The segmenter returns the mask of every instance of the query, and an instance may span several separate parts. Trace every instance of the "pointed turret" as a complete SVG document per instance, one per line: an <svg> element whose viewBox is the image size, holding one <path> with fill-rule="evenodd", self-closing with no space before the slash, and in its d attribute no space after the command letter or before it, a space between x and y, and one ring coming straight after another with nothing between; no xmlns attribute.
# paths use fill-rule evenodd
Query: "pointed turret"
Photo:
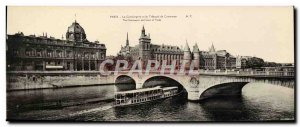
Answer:
<svg viewBox="0 0 300 127"><path fill-rule="evenodd" d="M194 67L197 69L201 68L200 67L200 53L197 43L193 46L193 59Z"/></svg>
<svg viewBox="0 0 300 127"><path fill-rule="evenodd" d="M199 53L200 52L198 47L197 42L193 47L193 53Z"/></svg>
<svg viewBox="0 0 300 127"><path fill-rule="evenodd" d="M75 23L77 23L76 20L76 12L75 15Z"/></svg>
<svg viewBox="0 0 300 127"><path fill-rule="evenodd" d="M127 33L127 37L126 42L126 46L129 46L129 42L128 35L128 31Z"/></svg>
<svg viewBox="0 0 300 127"><path fill-rule="evenodd" d="M187 42L186 43L186 44L184 48L184 55L183 59L186 60L191 60L191 52Z"/></svg>
<svg viewBox="0 0 300 127"><path fill-rule="evenodd" d="M215 52L216 51L214 46L212 42L212 45L209 50L209 52Z"/></svg>
<svg viewBox="0 0 300 127"><path fill-rule="evenodd" d="M144 24L143 26L141 34L141 38L142 37L146 36L145 31Z"/></svg>
<svg viewBox="0 0 300 127"><path fill-rule="evenodd" d="M186 43L186 44L184 48L184 52L190 52L190 49L187 42Z"/></svg>

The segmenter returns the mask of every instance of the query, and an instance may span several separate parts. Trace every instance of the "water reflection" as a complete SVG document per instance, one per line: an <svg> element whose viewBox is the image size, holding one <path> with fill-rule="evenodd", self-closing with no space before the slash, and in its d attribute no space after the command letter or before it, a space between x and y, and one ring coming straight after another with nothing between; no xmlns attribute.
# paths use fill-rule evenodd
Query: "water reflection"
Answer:
<svg viewBox="0 0 300 127"><path fill-rule="evenodd" d="M144 104L126 107L112 108L112 101L102 101L105 100L113 99L114 85L102 86L79 87L60 89L54 89L26 91L21 91L7 92L8 115L8 119L36 119L59 120L96 121L244 121L267 120L293 120L295 115L294 108L294 89L265 84L255 84L249 84L244 87L241 96L234 96L213 98L205 100L199 103L195 102L189 102L185 97L181 96L156 102L152 102Z"/></svg>
<svg viewBox="0 0 300 127"><path fill-rule="evenodd" d="M248 111L250 110L244 103L243 96L231 96L227 97L220 97L216 98L208 99L199 104L202 107L209 118L210 119L214 121L219 121L238 120L249 120L249 116L251 116Z"/></svg>
<svg viewBox="0 0 300 127"><path fill-rule="evenodd" d="M71 106L88 103L96 101L111 99L113 98L114 87L115 86L112 85L108 86L100 86L78 87L67 88L55 89L49 89L35 90L15 91L7 92L7 107L8 117L10 117L10 115L15 115L15 113L20 113L29 111L34 110L60 109L64 107Z"/></svg>

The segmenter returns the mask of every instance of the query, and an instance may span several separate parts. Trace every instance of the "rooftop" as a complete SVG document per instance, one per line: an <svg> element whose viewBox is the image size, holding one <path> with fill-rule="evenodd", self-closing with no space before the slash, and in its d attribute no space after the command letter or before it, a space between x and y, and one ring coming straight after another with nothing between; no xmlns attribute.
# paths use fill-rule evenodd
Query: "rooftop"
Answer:
<svg viewBox="0 0 300 127"><path fill-rule="evenodd" d="M157 87L147 88L133 90L125 91L116 92L115 94L122 94L131 93L144 92L153 90L157 90L161 89L161 86L155 86Z"/></svg>

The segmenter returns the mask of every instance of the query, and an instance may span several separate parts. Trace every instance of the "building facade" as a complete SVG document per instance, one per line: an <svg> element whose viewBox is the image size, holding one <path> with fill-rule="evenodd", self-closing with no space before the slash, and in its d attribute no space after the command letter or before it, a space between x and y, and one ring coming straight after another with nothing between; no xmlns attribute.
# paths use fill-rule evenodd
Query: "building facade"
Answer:
<svg viewBox="0 0 300 127"><path fill-rule="evenodd" d="M16 71L49 71L54 70L77 71L84 71L99 70L99 67L102 61L104 61L106 56L106 49L105 44L101 44L97 41L93 42L88 41L84 30L76 20L68 28L65 37L67 38L57 39L52 37L48 37L47 33L40 36L31 35L27 36L20 32L13 35L7 35L7 54L7 70Z"/></svg>
<svg viewBox="0 0 300 127"><path fill-rule="evenodd" d="M194 62L194 68L207 69L232 69L236 68L236 58L229 53L225 50L220 50L216 51L213 45L212 46L209 50L210 51L200 51L197 44L193 45L193 50L190 50L189 46L187 42L186 43L184 48L179 48L178 46L164 45L165 44L160 45L152 44L151 41L150 34L146 35L145 33L145 29L143 26L141 33L141 35L139 39L139 44L133 47L132 48L129 44L128 33L127 34L126 45L121 47L121 49L118 55L129 57L132 57L133 60L140 60L138 59L145 61L149 59L153 60L157 60L161 65L163 60L167 60L167 65L172 63L173 60L177 60L176 65L181 65L181 62L185 60L186 61L190 61ZM187 66L189 66L189 63L187 63Z"/></svg>
<svg viewBox="0 0 300 127"><path fill-rule="evenodd" d="M205 69L232 69L236 68L236 57L233 56L225 50L216 50L213 44L212 45L208 51L201 51L200 54L200 68Z"/></svg>
<svg viewBox="0 0 300 127"><path fill-rule="evenodd" d="M253 57L249 56L238 56L236 60L236 68L239 69L245 69L247 66L247 61L251 58Z"/></svg>
<svg viewBox="0 0 300 127"><path fill-rule="evenodd" d="M187 59L191 60L192 59L192 55L190 50L187 44L186 45L185 50L182 49L177 46L165 45L164 44L160 45L152 44L150 36L150 34L146 35L145 29L143 25L143 27L141 31L141 35L139 39L139 44L132 47L129 45L128 32L127 34L126 45L121 47L121 49L118 54L118 55L127 57L131 57L134 60L141 60L145 62L148 60L156 60L161 64L163 64L163 61L166 60L166 64L169 65L173 62L171 61L176 61L176 66L179 66L181 62L184 58Z"/></svg>

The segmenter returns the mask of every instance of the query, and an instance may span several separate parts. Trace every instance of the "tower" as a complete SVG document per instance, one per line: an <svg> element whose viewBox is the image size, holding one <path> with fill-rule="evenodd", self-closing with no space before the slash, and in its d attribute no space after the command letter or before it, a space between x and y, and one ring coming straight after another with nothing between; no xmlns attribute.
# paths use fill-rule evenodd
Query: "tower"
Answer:
<svg viewBox="0 0 300 127"><path fill-rule="evenodd" d="M143 27L141 31L141 35L139 39L139 56L142 60L146 60L151 59L151 54L150 50L151 46L151 39L148 35L147 37L144 26Z"/></svg>
<svg viewBox="0 0 300 127"><path fill-rule="evenodd" d="M127 33L127 37L126 42L126 46L129 46L129 42L128 35L128 31Z"/></svg>
<svg viewBox="0 0 300 127"><path fill-rule="evenodd" d="M191 52L187 42L186 43L186 44L184 48L184 54L183 59L186 60L191 60Z"/></svg>
<svg viewBox="0 0 300 127"><path fill-rule="evenodd" d="M200 53L197 43L193 46L193 57L194 67L197 69L201 68L200 67Z"/></svg>
<svg viewBox="0 0 300 127"><path fill-rule="evenodd" d="M184 52L183 59L185 65L184 66L185 69L189 69L191 64L191 58L192 60L191 53L191 52L187 42L186 43L186 44L184 48Z"/></svg>

